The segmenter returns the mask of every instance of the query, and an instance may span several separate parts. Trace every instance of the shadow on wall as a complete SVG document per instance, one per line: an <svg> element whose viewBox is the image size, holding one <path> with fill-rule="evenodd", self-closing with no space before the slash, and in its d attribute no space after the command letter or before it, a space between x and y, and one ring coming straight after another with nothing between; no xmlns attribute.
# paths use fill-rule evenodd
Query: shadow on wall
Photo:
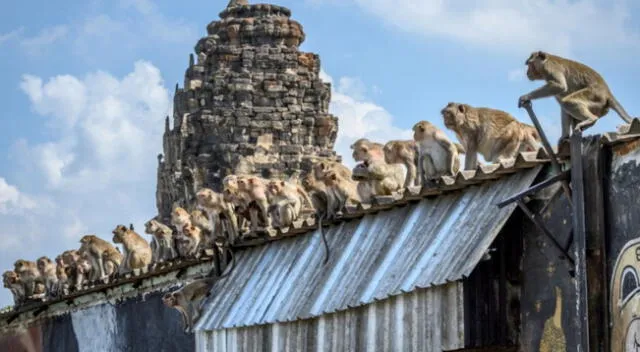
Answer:
<svg viewBox="0 0 640 352"><path fill-rule="evenodd" d="M48 319L43 323L17 334L0 337L0 351L23 352L46 352L50 351L81 352L116 352L125 351L129 352L146 351L169 352L188 352L195 351L195 335L184 333L179 312L163 305L161 300L162 292L155 292L140 298L131 299L115 305L107 303L57 317Z"/></svg>

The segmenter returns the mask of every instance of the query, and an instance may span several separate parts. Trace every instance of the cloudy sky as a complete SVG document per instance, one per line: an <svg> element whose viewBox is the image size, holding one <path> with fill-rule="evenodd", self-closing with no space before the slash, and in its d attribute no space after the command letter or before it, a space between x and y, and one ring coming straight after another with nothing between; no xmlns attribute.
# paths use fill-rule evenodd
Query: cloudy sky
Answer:
<svg viewBox="0 0 640 352"><path fill-rule="evenodd" d="M156 156L160 151L164 116L170 114L174 83L182 81L189 54L209 22L216 19L228 0L196 0L183 7L169 0L95 0L66 2L67 8L56 2L38 0L11 3L0 16L0 93L2 104L0 136L0 269L5 270L19 257L33 260L43 255L54 257L65 249L77 248L79 237L90 232L106 238L117 224L133 223L139 229L155 214ZM410 127L423 118L442 126L438 111L451 100L506 110L521 120L530 122L524 111L517 109L517 97L539 85L524 78L524 62L532 50L542 49L581 60L602 72L620 101L632 115L640 115L640 101L634 100L638 92L631 79L640 75L640 66L635 64L640 50L639 3L628 0L477 0L471 7L468 1L415 0L277 0L293 11L293 18L301 22L308 37L301 49L321 54L324 79L333 83L332 113L340 117L340 132L337 148L350 164L349 142L363 136L380 141L396 138L410 138ZM551 139L558 139L558 107L549 99L534 104ZM613 112L588 132L597 133L613 129L621 122ZM11 302L9 291L0 289L0 307Z"/></svg>

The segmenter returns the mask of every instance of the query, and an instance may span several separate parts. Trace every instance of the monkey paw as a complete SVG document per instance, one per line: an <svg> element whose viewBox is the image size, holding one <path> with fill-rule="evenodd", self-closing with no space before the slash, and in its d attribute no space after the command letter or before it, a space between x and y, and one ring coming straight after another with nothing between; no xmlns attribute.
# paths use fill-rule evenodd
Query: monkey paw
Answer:
<svg viewBox="0 0 640 352"><path fill-rule="evenodd" d="M531 102L530 101L530 97L526 95L522 96L521 96L518 101L518 108L520 108L530 106Z"/></svg>

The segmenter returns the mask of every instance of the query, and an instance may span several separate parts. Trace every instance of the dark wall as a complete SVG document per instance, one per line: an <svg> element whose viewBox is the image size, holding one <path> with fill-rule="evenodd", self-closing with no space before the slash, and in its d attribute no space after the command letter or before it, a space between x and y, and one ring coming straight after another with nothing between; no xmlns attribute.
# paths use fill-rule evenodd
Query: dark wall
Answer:
<svg viewBox="0 0 640 352"><path fill-rule="evenodd" d="M31 352L43 352L54 351L75 352L81 350L124 352L150 351L165 352L186 352L195 351L195 335L184 333L180 316L178 312L163 305L161 299L163 293L152 293L143 297L126 300L115 305L107 303L55 317L49 318L40 323L30 327L28 331L0 336L0 351Z"/></svg>
<svg viewBox="0 0 640 352"><path fill-rule="evenodd" d="M627 351L636 350L637 342L640 342L640 294L640 228L640 151L640 140L613 147L607 161L608 172L605 184L606 233L607 245L606 256L608 299L607 307L609 310L611 327L610 332L611 352Z"/></svg>

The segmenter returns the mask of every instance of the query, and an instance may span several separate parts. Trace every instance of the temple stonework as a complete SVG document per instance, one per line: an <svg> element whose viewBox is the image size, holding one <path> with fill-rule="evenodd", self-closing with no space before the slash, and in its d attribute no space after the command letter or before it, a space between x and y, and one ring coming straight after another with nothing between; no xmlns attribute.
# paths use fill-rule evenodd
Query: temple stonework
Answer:
<svg viewBox="0 0 640 352"><path fill-rule="evenodd" d="M161 219L168 220L173 204L187 206L193 203L194 194L203 186L220 191L222 178L231 173L248 173L270 178L283 178L297 171L308 172L313 160L321 158L340 161L340 157L333 150L338 128L337 118L328 113L330 98L330 84L319 79L320 59L318 55L299 51L299 45L306 39L302 26L290 18L290 10L280 6L265 4L248 5L246 1L232 0L224 11L219 14L221 20L211 22L207 27L207 36L199 40L195 47L195 56L191 54L182 89L176 85L172 129L167 116L163 141L164 154L158 156L157 207Z"/></svg>

